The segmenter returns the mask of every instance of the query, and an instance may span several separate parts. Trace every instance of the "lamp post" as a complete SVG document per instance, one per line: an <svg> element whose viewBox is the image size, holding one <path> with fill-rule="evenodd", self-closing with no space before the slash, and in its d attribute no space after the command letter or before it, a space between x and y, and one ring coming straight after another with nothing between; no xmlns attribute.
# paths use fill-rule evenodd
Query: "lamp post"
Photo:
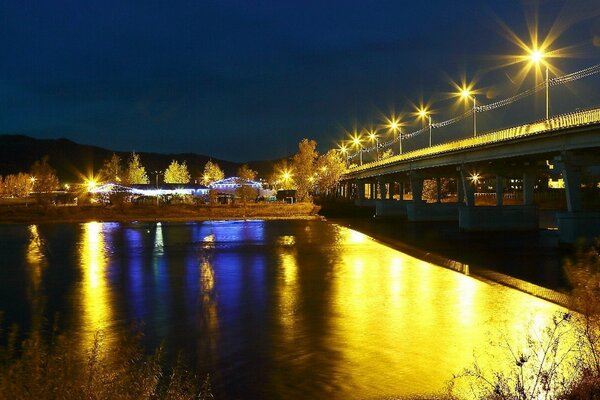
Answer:
<svg viewBox="0 0 600 400"><path fill-rule="evenodd" d="M545 53L541 49L536 49L530 52L529 59L536 65L543 64L545 68L545 115L546 121L549 117L549 70L548 63L544 61Z"/></svg>
<svg viewBox="0 0 600 400"><path fill-rule="evenodd" d="M476 137L477 135L476 112L477 112L476 97L467 87L460 92L462 98L466 100L470 98L473 100L473 137Z"/></svg>
<svg viewBox="0 0 600 400"><path fill-rule="evenodd" d="M342 143L339 147L339 150L341 154L345 155L346 167L348 167L349 163L349 156L347 147L343 144Z"/></svg>
<svg viewBox="0 0 600 400"><path fill-rule="evenodd" d="M398 132L399 146L399 155L402 154L402 134L400 120L393 116L389 119L387 119L388 125L387 123L388 130L392 131L393 135L397 132Z"/></svg>
<svg viewBox="0 0 600 400"><path fill-rule="evenodd" d="M428 119L429 133L429 147L433 146L432 145L432 122L430 113L426 110L426 109L423 108L419 109L418 114L420 118L426 118Z"/></svg>
<svg viewBox="0 0 600 400"><path fill-rule="evenodd" d="M376 146L376 161L379 161L379 142L378 138L377 133L374 129L372 129L368 131L369 139L372 143L375 142Z"/></svg>
<svg viewBox="0 0 600 400"><path fill-rule="evenodd" d="M353 146L359 148L359 154L360 164L362 167L363 161L362 152L363 148L361 142L361 138L357 135L355 134L354 138L353 136L352 143L355 145Z"/></svg>

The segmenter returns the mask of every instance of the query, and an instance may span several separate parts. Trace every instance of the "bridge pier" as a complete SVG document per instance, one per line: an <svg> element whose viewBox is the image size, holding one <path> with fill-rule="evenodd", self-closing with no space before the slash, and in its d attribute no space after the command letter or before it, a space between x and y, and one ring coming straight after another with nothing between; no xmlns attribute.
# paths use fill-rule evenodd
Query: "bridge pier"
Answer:
<svg viewBox="0 0 600 400"><path fill-rule="evenodd" d="M529 171L524 173L523 186L523 205L503 205L504 181L504 177L502 173L497 173L495 178L496 206L475 206L474 199L474 189L465 174L465 168L461 168L461 175L462 185L466 194L466 198L465 205L459 208L459 229L467 231L516 231L537 230L539 226L538 208L533 205L533 190L535 179L535 174Z"/></svg>
<svg viewBox="0 0 600 400"><path fill-rule="evenodd" d="M596 211L584 210L582 205L581 190L581 166L568 159L568 155L563 155L556 158L555 166L561 170L565 188L567 213L557 213L557 221L559 236L559 241L562 243L573 244L580 240L588 242L600 236L600 212Z"/></svg>

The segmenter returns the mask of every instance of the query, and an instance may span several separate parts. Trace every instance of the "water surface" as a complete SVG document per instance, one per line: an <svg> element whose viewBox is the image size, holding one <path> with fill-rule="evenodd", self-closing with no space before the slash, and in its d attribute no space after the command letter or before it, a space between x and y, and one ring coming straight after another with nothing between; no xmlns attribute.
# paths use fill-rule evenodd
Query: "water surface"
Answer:
<svg viewBox="0 0 600 400"><path fill-rule="evenodd" d="M180 350L193 370L200 374L210 373L213 388L218 399L255 398L271 399L284 398L338 399L379 397L441 391L451 375L472 363L474 351L488 350L489 339L504 331L509 340L523 344L527 329L540 329L559 307L506 287L481 281L419 260L388 247L357 231L322 221L229 221L188 223L103 223L30 225L4 225L0 231L0 309L4 310L4 324L17 323L26 331L53 324L57 317L61 329L78 336L81 350L90 345L95 331L103 330L108 344L122 341L134 321L143 321L144 344L149 350L163 342L170 357Z"/></svg>

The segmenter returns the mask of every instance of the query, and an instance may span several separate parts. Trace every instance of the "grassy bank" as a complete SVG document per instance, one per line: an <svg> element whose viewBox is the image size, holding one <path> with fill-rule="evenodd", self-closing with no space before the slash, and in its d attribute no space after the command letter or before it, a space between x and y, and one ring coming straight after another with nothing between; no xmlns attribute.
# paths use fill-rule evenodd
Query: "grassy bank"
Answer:
<svg viewBox="0 0 600 400"><path fill-rule="evenodd" d="M127 205L118 207L94 206L52 206L48 207L34 206L0 207L0 223L55 223L96 221L109 222L154 221L194 221L238 219L299 219L318 218L317 213L319 208L311 203L281 204L251 203L247 204L213 205Z"/></svg>

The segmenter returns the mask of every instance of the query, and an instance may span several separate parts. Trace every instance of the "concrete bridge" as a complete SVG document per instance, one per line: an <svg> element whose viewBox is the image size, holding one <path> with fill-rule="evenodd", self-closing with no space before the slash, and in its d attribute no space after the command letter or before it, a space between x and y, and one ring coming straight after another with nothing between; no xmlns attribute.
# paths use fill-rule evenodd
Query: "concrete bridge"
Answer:
<svg viewBox="0 0 600 400"><path fill-rule="evenodd" d="M547 186L548 178L563 178L567 210L557 214L560 242L572 243L581 238L600 236L600 210L584 210L582 202L582 176L593 176L600 168L600 107L562 115L476 136L419 149L350 168L338 184L338 195L351 199L359 206L374 206L378 217L403 216L412 221L457 220L461 230L481 231L504 230L531 230L539 228L538 208L534 203L534 193ZM475 205L477 186L485 178L487 189L491 180L497 204L489 206ZM521 195L520 204L505 205L503 193L507 187L513 190L517 187ZM423 200L424 181L430 189L435 180L433 202ZM442 195L442 183L448 185L455 201L446 202Z"/></svg>

